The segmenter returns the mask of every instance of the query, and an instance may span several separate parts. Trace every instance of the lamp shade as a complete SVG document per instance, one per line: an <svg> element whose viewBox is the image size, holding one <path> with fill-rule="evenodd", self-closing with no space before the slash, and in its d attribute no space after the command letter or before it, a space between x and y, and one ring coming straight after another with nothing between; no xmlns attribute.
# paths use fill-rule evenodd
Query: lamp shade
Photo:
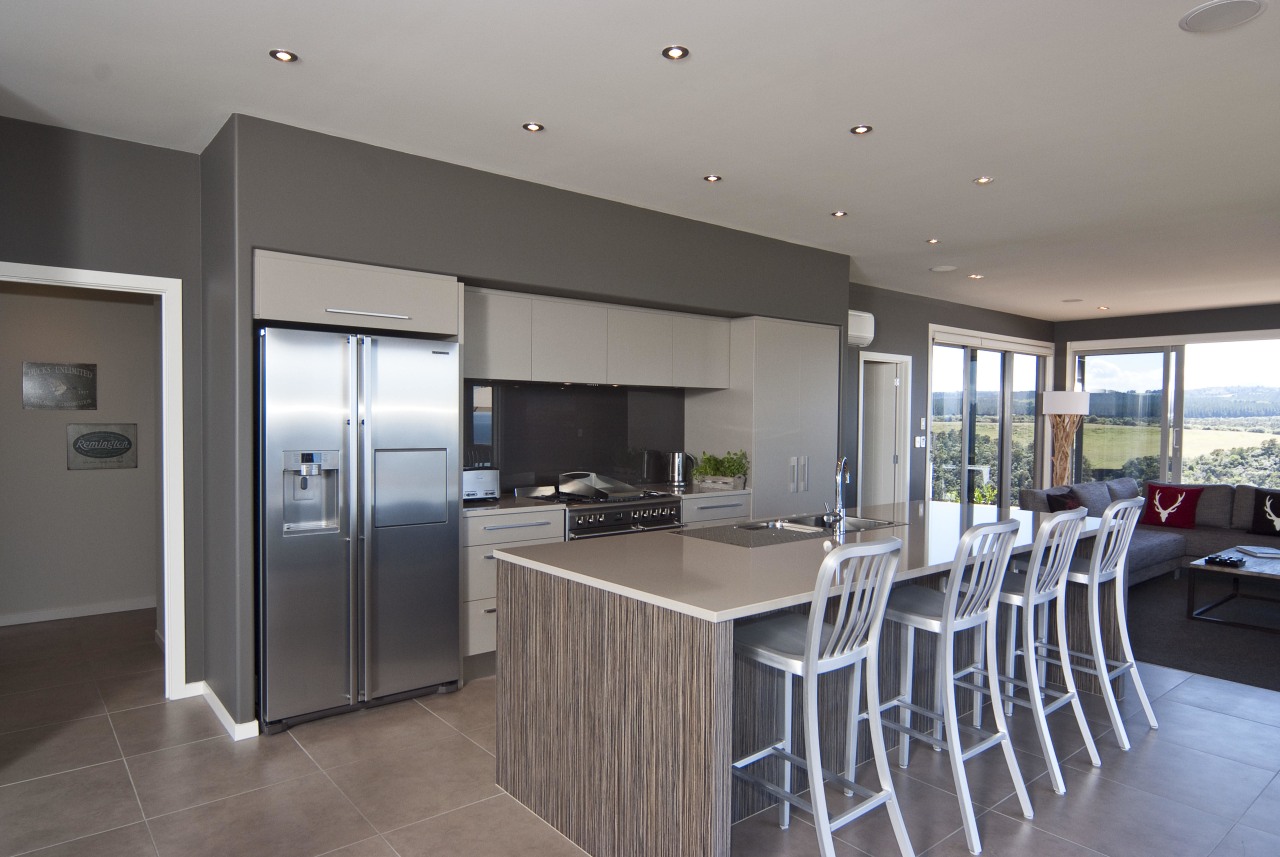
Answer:
<svg viewBox="0 0 1280 857"><path fill-rule="evenodd" d="M1070 414L1087 415L1089 411L1089 393L1082 391L1044 391L1042 397L1042 413L1047 415L1056 414Z"/></svg>

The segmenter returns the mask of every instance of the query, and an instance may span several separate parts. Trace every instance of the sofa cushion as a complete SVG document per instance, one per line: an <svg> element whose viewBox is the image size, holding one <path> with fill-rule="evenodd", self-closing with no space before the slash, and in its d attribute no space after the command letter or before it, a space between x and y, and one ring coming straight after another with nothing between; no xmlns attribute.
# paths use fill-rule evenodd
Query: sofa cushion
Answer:
<svg viewBox="0 0 1280 857"><path fill-rule="evenodd" d="M1203 489L1184 485L1174 485L1148 481L1146 502L1140 522L1145 525L1190 529L1196 525L1196 509Z"/></svg>
<svg viewBox="0 0 1280 857"><path fill-rule="evenodd" d="M1132 569L1141 569L1161 562L1183 558L1186 554L1186 538L1182 532L1165 527L1149 527L1145 525L1140 525L1135 528L1127 554L1127 568Z"/></svg>
<svg viewBox="0 0 1280 857"><path fill-rule="evenodd" d="M1054 512L1066 511L1082 507L1081 504L1070 491L1056 493L1046 493L1045 498L1049 511Z"/></svg>
<svg viewBox="0 0 1280 857"><path fill-rule="evenodd" d="M1280 491L1271 491L1258 488L1255 493L1252 523L1248 533L1262 535L1280 535Z"/></svg>
<svg viewBox="0 0 1280 857"><path fill-rule="evenodd" d="M1188 485L1188 487L1201 487L1203 490L1196 508L1195 525L1200 526L1227 528L1232 525L1233 507L1235 492L1234 486L1223 484Z"/></svg>
<svg viewBox="0 0 1280 857"><path fill-rule="evenodd" d="M1108 490L1112 501L1128 499L1132 499L1141 496L1141 487L1137 480L1131 477L1124 477L1107 481Z"/></svg>
<svg viewBox="0 0 1280 857"><path fill-rule="evenodd" d="M1230 526L1237 529L1246 530L1250 529L1252 525L1255 498L1257 490L1256 486L1244 484L1235 485L1232 517Z"/></svg>
<svg viewBox="0 0 1280 857"><path fill-rule="evenodd" d="M1105 482L1085 482L1072 485L1070 491L1080 503L1088 509L1088 514L1093 517L1100 517L1111 502L1110 492Z"/></svg>
<svg viewBox="0 0 1280 857"><path fill-rule="evenodd" d="M1047 502L1047 496L1067 494L1070 490L1070 486L1057 486L1047 489L1022 488L1019 492L1019 508L1026 511L1039 512L1052 512Z"/></svg>

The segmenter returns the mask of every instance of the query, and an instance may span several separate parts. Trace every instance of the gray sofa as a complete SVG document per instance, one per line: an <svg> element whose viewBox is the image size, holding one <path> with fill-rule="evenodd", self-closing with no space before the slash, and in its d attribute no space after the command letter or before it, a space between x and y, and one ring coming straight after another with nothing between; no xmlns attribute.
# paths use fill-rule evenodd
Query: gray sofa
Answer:
<svg viewBox="0 0 1280 857"><path fill-rule="evenodd" d="M1204 490L1196 508L1195 527L1186 529L1138 524L1128 552L1128 586L1180 569L1186 562L1240 545L1260 545L1280 548L1280 536L1250 534L1253 518L1256 487L1251 485L1187 484ZM1131 477L1102 482L1079 483L1047 489L1020 489L1019 505L1024 511L1051 512L1048 496L1070 494L1094 516L1100 516L1108 504L1115 500L1141 496L1143 488Z"/></svg>

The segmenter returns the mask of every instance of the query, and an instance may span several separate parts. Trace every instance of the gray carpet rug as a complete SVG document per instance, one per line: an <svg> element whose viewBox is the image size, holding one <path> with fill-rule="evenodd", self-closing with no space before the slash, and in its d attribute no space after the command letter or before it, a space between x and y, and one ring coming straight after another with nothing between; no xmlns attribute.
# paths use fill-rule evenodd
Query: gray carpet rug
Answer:
<svg viewBox="0 0 1280 857"><path fill-rule="evenodd" d="M1175 580L1172 573L1132 586L1129 595L1129 619L1131 643L1137 660L1228 680L1280 691L1280 634L1186 619L1187 573ZM1267 625L1280 629L1280 603L1236 599L1210 612L1215 617ZM1230 577L1203 573L1197 576L1196 595L1197 607L1209 604L1230 591ZM1240 590L1280 599L1280 582L1250 580L1245 577Z"/></svg>

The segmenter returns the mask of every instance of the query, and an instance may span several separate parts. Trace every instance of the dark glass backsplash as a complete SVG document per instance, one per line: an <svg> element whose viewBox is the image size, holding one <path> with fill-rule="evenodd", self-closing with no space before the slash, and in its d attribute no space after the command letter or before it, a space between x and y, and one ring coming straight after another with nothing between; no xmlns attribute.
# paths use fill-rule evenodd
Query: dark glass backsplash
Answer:
<svg viewBox="0 0 1280 857"><path fill-rule="evenodd" d="M643 450L677 451L683 449L684 391L603 386L500 382L485 382L493 386L494 463L501 471L501 489L508 492L514 487L555 484L560 472L590 471L632 483L642 481Z"/></svg>

